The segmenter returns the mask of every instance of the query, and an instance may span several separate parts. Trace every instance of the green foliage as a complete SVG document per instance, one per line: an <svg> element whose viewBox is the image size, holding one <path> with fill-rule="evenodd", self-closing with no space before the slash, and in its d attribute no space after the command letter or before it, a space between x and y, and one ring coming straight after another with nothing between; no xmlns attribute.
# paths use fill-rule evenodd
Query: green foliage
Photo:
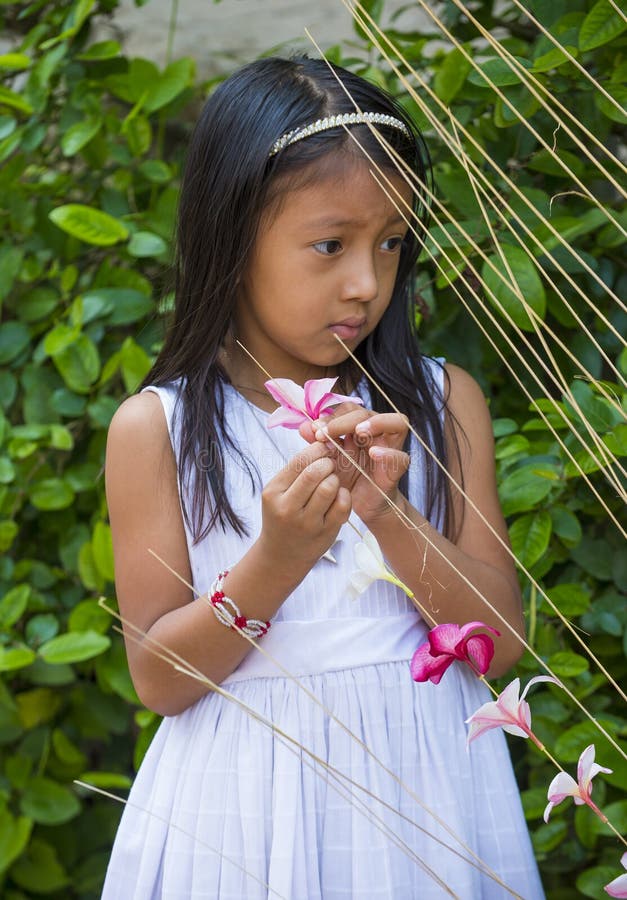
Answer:
<svg viewBox="0 0 627 900"><path fill-rule="evenodd" d="M93 18L112 11L118 0L61 0L55 3L0 3L0 19L15 43L0 61L0 481L0 891L9 896L96 897L120 808L72 785L75 778L113 790L126 787L158 724L158 717L140 707L126 668L123 646L98 598L113 593L113 558L101 476L107 427L119 401L142 381L158 344L162 271L168 266L179 168L198 95L191 60L175 60L162 70L146 59L126 59L116 41L91 42ZM479 4L481 23L518 62L514 72L480 37L473 23L449 1L431 5L460 43L444 45L435 23L425 34L390 28L387 35L424 80L417 103L372 44L367 24L357 27L349 58L339 46L329 56L388 87L423 126L433 159L438 204L419 275L425 349L468 367L479 379L493 407L500 492L515 553L532 578L521 575L531 646L617 741L625 740L624 706L586 650L590 649L618 682L626 681L627 568L614 518L620 515L617 493L600 472L600 446L620 458L626 454L625 398L613 365L625 374L627 354L618 357L625 319L604 288L625 295L620 263L625 222L614 188L576 144L567 127L591 147L578 122L609 149L618 147L623 114L582 76L569 56L584 66L619 104L624 101L625 22L607 0L529 0L529 10L567 49L559 49L509 2ZM601 895L602 885L620 873L616 841L589 809L562 803L546 826L541 819L554 766L530 743L514 737L511 746L526 812L549 898ZM598 761L615 772L597 779L594 798L618 828L625 828L627 764L557 686L541 686L530 696L534 729L561 765L571 773L584 746L595 741ZM528 73L574 116L560 128L525 83ZM448 107L468 133L458 135L469 156L460 163ZM525 682L542 668L528 652L517 670ZM546 338L555 366L536 327L545 320L562 343ZM492 205L481 192L481 173L499 192ZM615 162L595 149L597 157L616 181L621 176ZM375 20L385 22L385 3L364 3ZM514 321L523 331L508 344Z"/></svg>
<svg viewBox="0 0 627 900"><path fill-rule="evenodd" d="M0 16L16 41L12 52L0 57L0 193L3 199L0 223L0 549L0 891L4 896L96 897L121 808L74 786L74 778L108 789L127 789L140 726L132 720L139 703L129 678L123 645L110 614L98 605L99 594L113 595L113 553L105 505L102 472L107 425L122 396L134 390L147 371L161 332L155 318L159 277L169 259L181 141L177 134L179 112L195 97L193 63L183 58L161 71L149 61L125 59L115 41L92 44L90 26L94 16L108 12L116 3L66 0L52 4L0 6Z"/></svg>

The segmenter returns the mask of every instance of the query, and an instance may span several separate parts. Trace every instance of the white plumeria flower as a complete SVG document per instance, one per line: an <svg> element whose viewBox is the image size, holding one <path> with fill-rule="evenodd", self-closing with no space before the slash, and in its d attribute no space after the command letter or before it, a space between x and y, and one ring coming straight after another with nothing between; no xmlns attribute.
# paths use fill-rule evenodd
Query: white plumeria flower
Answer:
<svg viewBox="0 0 627 900"><path fill-rule="evenodd" d="M351 573L349 580L349 594L355 599L369 587L375 580L384 580L394 584L399 587L410 597L414 596L410 589L392 573L386 564L380 547L375 537L370 531L366 531L361 541L354 546L354 557L357 568Z"/></svg>

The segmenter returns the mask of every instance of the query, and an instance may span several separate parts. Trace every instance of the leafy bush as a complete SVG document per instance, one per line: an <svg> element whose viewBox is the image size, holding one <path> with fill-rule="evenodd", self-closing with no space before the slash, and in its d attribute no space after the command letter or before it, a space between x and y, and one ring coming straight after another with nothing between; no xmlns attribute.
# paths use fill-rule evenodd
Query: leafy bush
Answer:
<svg viewBox="0 0 627 900"><path fill-rule="evenodd" d="M106 430L114 409L145 375L161 335L160 317L170 301L162 279L168 268L179 164L199 94L191 59L176 60L161 70L145 59L127 59L114 40L91 44L90 24L117 5L116 0L61 0L54 2L0 4L3 25L15 38L14 50L0 57L0 304L0 550L0 867L3 895L14 900L33 895L91 897L97 894L120 812L117 805L71 786L76 777L106 789L126 787L156 725L156 718L139 706L128 675L121 640L97 598L113 594L113 563L101 475ZM625 736L624 708L604 676L541 595L546 592L617 682L624 681L627 623L625 558L613 516L620 516L620 498L576 435L592 442L583 418L617 458L625 455L624 393L610 364L626 371L617 333L625 333L625 318L604 288L625 294L620 262L623 235L607 214L626 224L616 190L597 164L618 181L619 167L596 147L590 160L547 112L452 1L437 10L461 45L454 48L435 27L427 34L391 27L386 33L425 82L418 104L360 26L349 49L334 47L329 56L388 86L425 127L441 202L419 276L425 348L467 366L480 380L493 405L501 493L515 551L538 585L523 577L531 646L616 740ZM549 897L602 896L601 885L619 873L617 841L588 808L559 807L547 826L540 819L554 768L536 748L514 738L511 747L535 846ZM481 4L481 24L537 78L603 145L616 152L620 142L621 113L518 9L516 0ZM527 8L617 101L624 100L624 25L608 0L533 0ZM533 725L551 753L570 772L585 745L595 740L598 760L615 774L597 780L594 796L618 829L625 830L627 767L622 757L559 689L552 686L532 694ZM564 380L551 383L540 364L551 360L517 292L503 285L511 269L537 317L549 324L564 346L546 337ZM451 128L447 106L471 137L461 137L470 161L455 161L455 150L435 134L436 122ZM498 209L478 199L465 167L475 162L502 198ZM566 171L508 107L508 100L551 146L571 171ZM518 671L525 679L540 670L539 663L527 652ZM510 346L497 328L512 335L503 308L523 330ZM496 323L487 320L483 295L491 296ZM376 18L385 10L382 2L364 4ZM482 157L481 148L503 171L497 172ZM593 379L584 378L575 361L582 361ZM566 297L591 337L563 302ZM490 87L463 51L496 86ZM511 366L525 392L513 386ZM493 231L505 253L494 248Z"/></svg>

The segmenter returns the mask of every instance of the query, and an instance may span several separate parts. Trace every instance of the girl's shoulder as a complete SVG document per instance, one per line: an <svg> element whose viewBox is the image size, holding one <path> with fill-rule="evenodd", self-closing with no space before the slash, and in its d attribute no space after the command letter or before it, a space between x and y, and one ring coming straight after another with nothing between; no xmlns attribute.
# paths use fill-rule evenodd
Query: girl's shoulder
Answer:
<svg viewBox="0 0 627 900"><path fill-rule="evenodd" d="M478 407L487 408L485 396L480 386L473 376L460 366L447 362L443 366L447 383L447 406L452 404L458 407L469 407L469 412Z"/></svg>
<svg viewBox="0 0 627 900"><path fill-rule="evenodd" d="M108 451L119 446L136 459L143 457L155 448L162 449L169 440L168 422L161 397L156 392L147 390L131 396L124 400L113 415L108 431L107 444Z"/></svg>

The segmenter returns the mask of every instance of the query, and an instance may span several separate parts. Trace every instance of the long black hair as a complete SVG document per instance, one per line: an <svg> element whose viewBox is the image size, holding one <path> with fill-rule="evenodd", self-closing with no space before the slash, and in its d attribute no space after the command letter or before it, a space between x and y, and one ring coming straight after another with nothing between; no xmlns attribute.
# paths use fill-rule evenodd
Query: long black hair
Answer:
<svg viewBox="0 0 627 900"><path fill-rule="evenodd" d="M265 58L243 67L216 88L203 109L189 145L179 201L174 314L162 349L144 384L160 385L179 380L183 399L178 464L181 484L196 467L191 508L183 511L197 541L217 523L243 534L246 529L232 508L225 489L223 443L237 447L224 416L224 385L229 379L218 358L233 319L240 283L246 271L262 216L276 197L278 188L294 183L330 152L361 152L342 126L313 135L270 156L273 145L283 134L325 117L360 110L391 115L405 123L407 132L381 124L376 128L417 177L418 185L430 184L430 163L424 141L402 108L389 94L346 69L300 55L291 59ZM446 467L443 409L420 354L415 329L414 271L422 243L410 230L402 245L397 277L391 301L376 329L357 347L356 356ZM426 517L442 522L446 534L454 532L448 480L429 456L424 458ZM351 132L376 164L390 173L397 169L366 124L351 126ZM350 358L338 367L342 385L356 384L360 374ZM419 189L414 193L414 210L426 225L428 214L427 191ZM370 390L373 410L390 411L387 402L374 389ZM212 460L199 478L198 458Z"/></svg>

